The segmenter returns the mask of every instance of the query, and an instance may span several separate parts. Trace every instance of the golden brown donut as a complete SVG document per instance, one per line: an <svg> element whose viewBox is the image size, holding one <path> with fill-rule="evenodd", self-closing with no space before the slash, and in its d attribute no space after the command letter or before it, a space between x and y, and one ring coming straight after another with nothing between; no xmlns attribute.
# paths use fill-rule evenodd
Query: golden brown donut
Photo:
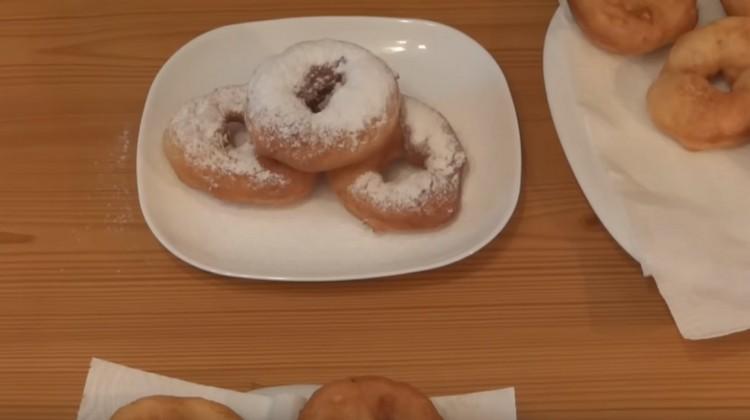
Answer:
<svg viewBox="0 0 750 420"><path fill-rule="evenodd" d="M200 398L185 398L166 396L152 396L139 399L118 409L111 418L111 420L243 420L240 416L229 408L221 404Z"/></svg>
<svg viewBox="0 0 750 420"><path fill-rule="evenodd" d="M300 413L298 420L442 420L441 416L428 398L415 388L407 384L380 377L358 377L335 381L324 386L314 393Z"/></svg>
<svg viewBox="0 0 750 420"><path fill-rule="evenodd" d="M385 62L362 47L346 42L330 40L300 42L260 65L253 74L249 83L248 125L260 155L271 157L301 171L312 172L327 171L362 161L384 146L398 122L400 96L395 75Z"/></svg>
<svg viewBox="0 0 750 420"><path fill-rule="evenodd" d="M163 149L168 160L179 179L186 184L226 201L249 204L280 205L299 201L307 197L314 187L316 179L315 175L298 171L270 159L256 156L253 143L245 131L245 143L235 146L230 139L229 124L233 122L243 126L247 95L245 86L229 86L217 89L209 94L195 99L186 104L171 121L163 136Z"/></svg>
<svg viewBox="0 0 750 420"><path fill-rule="evenodd" d="M660 75L650 88L647 96L648 110L655 125L690 150L700 150L733 147L746 143L750 132L750 54L750 17L728 17L685 35L674 46ZM712 82L717 75L722 75L731 86L731 91L725 92L715 87Z"/></svg>
<svg viewBox="0 0 750 420"><path fill-rule="evenodd" d="M586 36L596 45L613 53L625 55L640 55L656 50L673 42L681 35L693 29L698 21L698 12L696 0L567 0L579 26Z"/></svg>
<svg viewBox="0 0 750 420"><path fill-rule="evenodd" d="M327 173L328 179L343 205L353 214L376 231L410 230L435 228L446 224L456 216L460 207L462 172L467 157L449 122L438 112L427 105L411 97L404 96L399 127L387 147L363 162ZM402 156L413 166L412 171L406 176L393 180L386 179L382 172Z"/></svg>
<svg viewBox="0 0 750 420"><path fill-rule="evenodd" d="M750 16L750 0L721 0L723 6L727 14L731 16Z"/></svg>

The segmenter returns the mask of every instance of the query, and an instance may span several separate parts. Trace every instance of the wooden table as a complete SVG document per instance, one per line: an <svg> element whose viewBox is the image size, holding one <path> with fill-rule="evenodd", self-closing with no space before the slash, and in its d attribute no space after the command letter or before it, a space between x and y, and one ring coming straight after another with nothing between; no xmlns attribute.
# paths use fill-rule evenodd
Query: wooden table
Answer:
<svg viewBox="0 0 750 420"><path fill-rule="evenodd" d="M700 343L682 340L653 282L640 276L639 268L606 233L582 195L558 143L545 100L540 57L546 27L557 0L250 0L134 0L129 2L70 0L5 0L0 3L0 419L55 419L75 417L90 357L95 356L193 381L238 389L289 383L317 383L352 374L382 374L406 380L434 395L516 385L520 419L583 419L750 418L750 333ZM524 153L523 191L514 219L498 238L478 254L444 269L392 279L330 284L285 284L230 280L207 274L183 264L161 247L145 225L138 206L134 162L138 126L144 98L154 75L172 52L199 33L229 23L290 16L331 14L391 15L432 19L457 27L482 43L504 68L515 98L522 129Z"/></svg>

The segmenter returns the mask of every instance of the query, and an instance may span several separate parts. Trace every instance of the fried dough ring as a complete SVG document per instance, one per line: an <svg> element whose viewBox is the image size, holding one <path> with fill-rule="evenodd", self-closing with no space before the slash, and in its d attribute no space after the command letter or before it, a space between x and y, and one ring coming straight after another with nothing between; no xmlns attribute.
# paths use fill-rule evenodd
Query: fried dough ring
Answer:
<svg viewBox="0 0 750 420"><path fill-rule="evenodd" d="M750 16L750 1L746 0L721 0L723 6L727 14L731 16Z"/></svg>
<svg viewBox="0 0 750 420"><path fill-rule="evenodd" d="M327 384L316 391L301 411L298 420L443 420L437 410L428 398L415 388L407 384L390 380L385 377L357 377L337 381Z"/></svg>
<svg viewBox="0 0 750 420"><path fill-rule="evenodd" d="M398 122L400 98L396 76L383 60L362 47L348 42L329 40L317 40L295 44L279 55L271 58L256 69L249 83L249 99L247 111L247 124L260 155L271 157L303 172L319 172L335 169L362 161L384 146Z"/></svg>
<svg viewBox="0 0 750 420"><path fill-rule="evenodd" d="M247 127L242 128L248 140L240 146L235 146L230 140L229 124L233 122L243 126L247 99L246 86L226 86L215 90L208 94L194 99L185 104L172 119L163 136L163 150L176 175L186 185L210 194L222 200L236 203L266 205L281 205L294 203L307 197L315 186L316 176L298 171L271 159L257 156L253 141L247 134Z"/></svg>
<svg viewBox="0 0 750 420"><path fill-rule="evenodd" d="M378 232L400 230L432 229L445 225L457 215L460 208L463 168L466 162L465 152L448 121L437 111L422 102L404 95L399 128L386 148L361 163L329 172L328 179L343 205L354 215ZM383 173L392 163L403 157L414 169L403 179L387 180Z"/></svg>
<svg viewBox="0 0 750 420"><path fill-rule="evenodd" d="M685 35L675 44L659 77L651 86L647 94L648 110L655 125L690 150L701 150L733 147L746 143L750 132L750 57L750 17L728 17ZM732 87L728 93L711 84L716 76L722 76Z"/></svg>
<svg viewBox="0 0 750 420"><path fill-rule="evenodd" d="M239 415L229 408L221 404L201 398L184 398L168 396L152 396L139 399L118 409L111 418L111 420L243 420Z"/></svg>
<svg viewBox="0 0 750 420"><path fill-rule="evenodd" d="M586 36L597 46L613 53L624 55L639 55L651 52L674 42L678 37L694 28L698 21L698 12L696 0L567 0L579 26Z"/></svg>

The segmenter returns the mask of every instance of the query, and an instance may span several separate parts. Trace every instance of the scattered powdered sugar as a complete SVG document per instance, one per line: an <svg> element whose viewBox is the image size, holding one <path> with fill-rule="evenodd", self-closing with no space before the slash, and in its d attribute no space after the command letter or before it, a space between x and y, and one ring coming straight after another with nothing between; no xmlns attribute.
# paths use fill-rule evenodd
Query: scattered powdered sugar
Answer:
<svg viewBox="0 0 750 420"><path fill-rule="evenodd" d="M349 189L352 193L365 199L383 209L401 209L422 207L430 199L452 196L460 186L460 173L466 161L466 155L452 128L441 114L428 106L408 96L404 96L402 108L401 123L407 145L425 157L425 170L417 170L400 179L387 182L379 172L367 172L358 177Z"/></svg>
<svg viewBox="0 0 750 420"><path fill-rule="evenodd" d="M255 182L282 185L290 181L286 178L263 167L256 158L252 141L246 141L236 147L232 143L228 123L233 121L242 122L247 102L246 87L234 85L220 88L207 95L195 99L185 105L172 120L169 128L172 132L174 141L183 151L191 162L197 166L215 172L233 175L251 177Z"/></svg>
<svg viewBox="0 0 750 420"><path fill-rule="evenodd" d="M120 232L124 230L127 225L136 221L137 217L137 198L135 193L136 189L134 185L135 181L133 174L134 170L131 131L129 127L125 127L116 137L114 146L108 157L107 161L113 162L118 169L125 169L124 173L118 171L114 174L108 174L102 173L98 176L103 187L109 190L105 216L107 224L106 230ZM80 231L73 237L78 243L81 239ZM114 182L112 175L116 176ZM86 230L91 230L89 225Z"/></svg>
<svg viewBox="0 0 750 420"><path fill-rule="evenodd" d="M139 214L135 172L135 142L132 136L133 131L130 124L123 124L119 130L113 133L109 139L102 139L102 146L107 148L99 151L96 159L86 160L93 170L94 187L78 199L87 206L96 206L100 211L100 220L91 220L87 224L71 226L69 233L71 241L76 244L85 244L92 239L91 232L100 222L108 232L123 232L132 224L137 222Z"/></svg>
<svg viewBox="0 0 750 420"><path fill-rule="evenodd" d="M319 40L295 44L279 55L271 58L257 68L248 85L250 101L247 108L248 118L264 129L276 131L282 137L298 144L310 144L314 142L316 147L327 148L357 148L357 136L349 136L351 144L337 144L341 134L354 134L364 129L370 124L383 122L383 116L392 97L399 93L395 75L385 62L360 46L346 42L330 40ZM310 101L303 100L305 83L311 83L313 89L325 90L326 96L318 109L318 102L311 110ZM306 80L311 72L324 67L336 77L327 74L326 82L332 84L330 89L314 85L321 80Z"/></svg>
<svg viewBox="0 0 750 420"><path fill-rule="evenodd" d="M120 151L119 155L116 162L120 165L124 164L128 159L131 143L130 129L125 128L118 137L118 142L120 146Z"/></svg>

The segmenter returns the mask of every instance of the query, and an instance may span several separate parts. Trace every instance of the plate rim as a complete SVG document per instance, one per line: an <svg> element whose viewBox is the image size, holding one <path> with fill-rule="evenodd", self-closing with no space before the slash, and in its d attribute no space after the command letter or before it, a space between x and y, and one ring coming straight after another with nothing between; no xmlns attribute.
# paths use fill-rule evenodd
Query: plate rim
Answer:
<svg viewBox="0 0 750 420"><path fill-rule="evenodd" d="M609 205L605 204L605 199L600 199L599 194L606 196L613 200L620 199L607 185L606 178L586 177L582 175L583 171L581 162L586 161L593 171L606 175L602 169L598 168L590 144L579 147L587 149L593 159L584 159L573 144L588 141L588 131L584 130L587 134L585 138L574 140L575 136L569 133L570 129L566 128L568 119L562 114L571 114L563 111L553 105L553 98L559 98L565 95L562 91L567 85L561 75L570 73L568 69L552 68L553 55L559 53L553 47L562 20L566 19L564 8L561 4L557 9L550 21L545 36L543 51L543 69L545 89L548 101L548 105L557 136L569 165L581 190L590 206L609 234L622 249L633 259L640 261L635 245L627 233L626 228L618 226L628 221L613 222L614 218L607 209ZM601 182L596 181L601 178Z"/></svg>
<svg viewBox="0 0 750 420"><path fill-rule="evenodd" d="M522 185L523 156L520 126L513 94L506 77L498 62L487 49L467 34L453 27L439 22L422 19L379 16L362 16L358 15L344 16L321 15L240 22L213 28L194 37L182 45L165 60L150 85L143 107L139 128L136 155L136 175L139 205L146 224L159 243L177 258L187 264L206 272L228 277L250 280L294 282L334 282L384 278L427 271L447 266L462 260L476 253L495 239L505 228L516 212ZM415 265L407 268L329 275L261 275L224 269L192 259L184 254L171 243L160 230L149 211L148 201L144 193L142 173L145 164L141 144L144 138L144 120L148 111L152 106L152 94L159 81L164 77L165 69L170 62L192 44L206 37L240 26L322 20L339 21L363 20L405 24L416 24L440 28L448 31L479 47L479 51L490 59L491 64L511 102L510 118L512 117L512 142L516 150L514 160L518 163L513 179L517 180L512 187L510 205L495 218L494 228L484 235L482 239L466 249L447 258L438 259L431 263Z"/></svg>

